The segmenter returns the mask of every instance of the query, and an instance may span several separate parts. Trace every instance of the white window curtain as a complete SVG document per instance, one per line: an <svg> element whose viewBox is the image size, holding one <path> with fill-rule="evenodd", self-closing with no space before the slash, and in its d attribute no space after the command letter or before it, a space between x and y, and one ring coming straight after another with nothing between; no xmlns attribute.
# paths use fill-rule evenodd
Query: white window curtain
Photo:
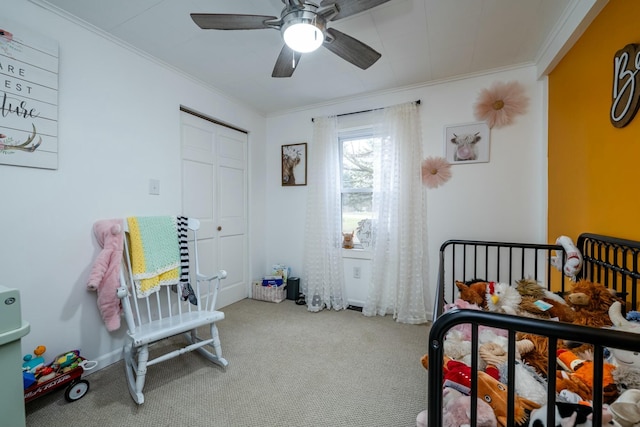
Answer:
<svg viewBox="0 0 640 427"><path fill-rule="evenodd" d="M407 103L378 111L375 120L378 125L375 132L380 139L374 170L373 209L373 239L372 280L363 314L369 316L391 314L398 322L415 324L424 323L428 320L424 290L427 274L427 245L425 193L421 178L422 145L420 117L416 103Z"/></svg>
<svg viewBox="0 0 640 427"><path fill-rule="evenodd" d="M308 310L316 312L324 308L340 310L347 307L342 254L340 175L340 161L336 117L314 118L313 140L309 147L308 178L308 195L303 264L303 274L301 287L306 299Z"/></svg>

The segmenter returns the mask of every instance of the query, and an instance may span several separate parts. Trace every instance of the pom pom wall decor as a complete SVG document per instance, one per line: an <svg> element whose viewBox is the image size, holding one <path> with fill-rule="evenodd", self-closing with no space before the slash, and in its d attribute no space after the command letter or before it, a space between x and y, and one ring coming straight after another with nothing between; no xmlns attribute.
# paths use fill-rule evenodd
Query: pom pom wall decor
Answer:
<svg viewBox="0 0 640 427"><path fill-rule="evenodd" d="M490 128L505 126L511 124L516 116L525 112L528 105L529 99L524 93L524 88L518 81L506 82L508 83L498 82L493 83L491 87L481 91L474 106L474 112L476 119L486 121Z"/></svg>
<svg viewBox="0 0 640 427"><path fill-rule="evenodd" d="M429 157L422 162L422 183L428 188L435 188L447 182L451 177L451 166L444 157Z"/></svg>

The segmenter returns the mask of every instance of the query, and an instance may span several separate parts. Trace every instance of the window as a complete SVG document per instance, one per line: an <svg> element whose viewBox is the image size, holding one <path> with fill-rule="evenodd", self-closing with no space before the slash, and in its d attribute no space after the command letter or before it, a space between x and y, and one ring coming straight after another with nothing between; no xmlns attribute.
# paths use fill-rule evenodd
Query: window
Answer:
<svg viewBox="0 0 640 427"><path fill-rule="evenodd" d="M373 190L373 173L374 145L376 141L371 128L352 131L340 132L339 137L341 169L342 230L342 232L349 233L356 231L360 221L367 219L371 220L373 216L372 206ZM356 248L363 248L359 240L354 234L354 243Z"/></svg>

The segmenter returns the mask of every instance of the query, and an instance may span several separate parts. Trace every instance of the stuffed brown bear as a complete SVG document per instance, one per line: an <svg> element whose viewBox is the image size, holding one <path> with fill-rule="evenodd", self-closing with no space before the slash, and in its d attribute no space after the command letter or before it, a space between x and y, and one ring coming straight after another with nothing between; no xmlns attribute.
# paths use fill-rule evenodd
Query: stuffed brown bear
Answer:
<svg viewBox="0 0 640 427"><path fill-rule="evenodd" d="M614 290L607 288L603 285L585 280L581 280L574 284L571 292L565 298L568 304L576 313L573 323L575 324L591 326L599 328L613 326L608 312L611 305L616 301L621 301Z"/></svg>

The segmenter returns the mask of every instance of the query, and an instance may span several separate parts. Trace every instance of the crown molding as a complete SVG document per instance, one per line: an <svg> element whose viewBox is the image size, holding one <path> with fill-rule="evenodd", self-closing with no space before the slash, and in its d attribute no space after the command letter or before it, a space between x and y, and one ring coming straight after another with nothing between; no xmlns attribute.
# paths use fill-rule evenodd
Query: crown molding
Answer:
<svg viewBox="0 0 640 427"><path fill-rule="evenodd" d="M549 74L573 46L597 16L607 4L610 0L573 0L571 4L566 8L562 16L546 40L535 59L538 79Z"/></svg>

